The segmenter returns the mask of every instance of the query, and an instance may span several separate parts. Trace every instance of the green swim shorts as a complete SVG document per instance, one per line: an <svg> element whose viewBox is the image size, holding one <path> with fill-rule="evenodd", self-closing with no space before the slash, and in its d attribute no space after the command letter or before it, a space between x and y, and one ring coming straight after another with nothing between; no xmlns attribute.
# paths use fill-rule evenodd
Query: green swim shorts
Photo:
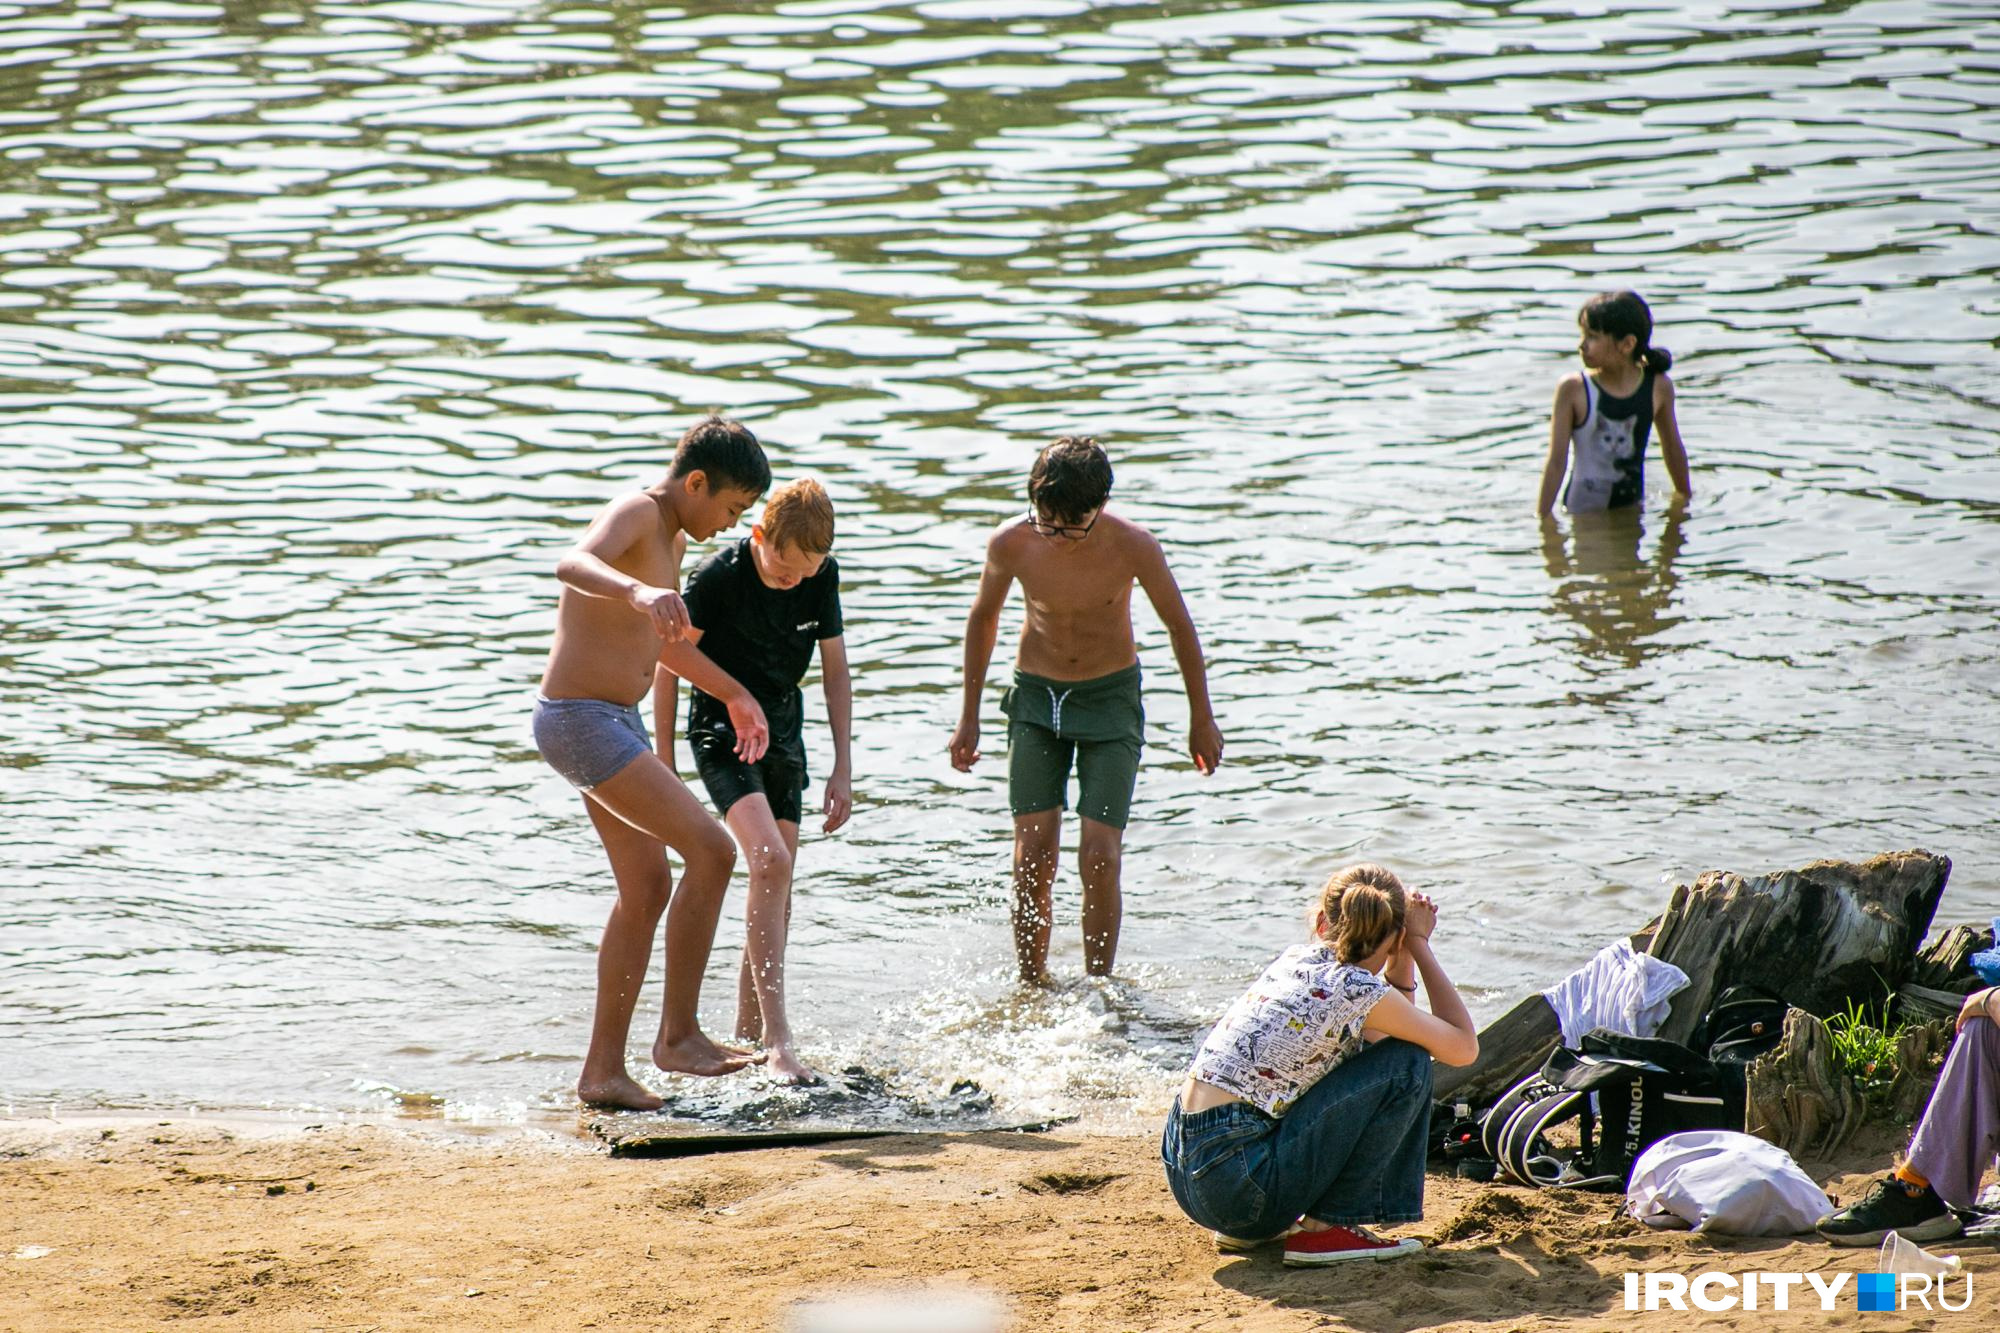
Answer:
<svg viewBox="0 0 2000 1333"><path fill-rule="evenodd" d="M1011 812L1016 816L1067 807L1067 786L1073 761L1078 780L1078 814L1121 830L1127 822L1142 749L1144 721L1139 664L1105 676L1081 681L1052 680L1016 670L1013 685L1002 693L1002 708L1009 719L1009 795Z"/></svg>

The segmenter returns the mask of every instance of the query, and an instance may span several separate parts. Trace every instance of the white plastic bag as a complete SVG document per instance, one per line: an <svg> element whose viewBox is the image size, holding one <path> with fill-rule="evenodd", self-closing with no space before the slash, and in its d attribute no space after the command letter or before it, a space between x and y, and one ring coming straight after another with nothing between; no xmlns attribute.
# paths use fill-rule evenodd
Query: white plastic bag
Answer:
<svg viewBox="0 0 2000 1333"><path fill-rule="evenodd" d="M1834 1210L1831 1201L1784 1150L1751 1135L1726 1130L1702 1130L1670 1135L1647 1148L1636 1161L1627 1191L1629 1212L1640 1221L1654 1227L1688 1227L1696 1231L1745 1236L1788 1235L1811 1232L1818 1221Z"/></svg>

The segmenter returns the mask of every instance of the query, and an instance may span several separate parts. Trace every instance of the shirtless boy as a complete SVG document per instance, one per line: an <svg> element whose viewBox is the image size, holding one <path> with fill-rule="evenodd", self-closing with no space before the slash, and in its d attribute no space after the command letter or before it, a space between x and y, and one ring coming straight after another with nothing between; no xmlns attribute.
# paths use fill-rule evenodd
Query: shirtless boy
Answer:
<svg viewBox="0 0 2000 1333"><path fill-rule="evenodd" d="M1158 542L1143 528L1105 509L1114 474L1104 451L1093 438L1064 436L1040 452L1029 474L1029 513L1001 524L989 540L985 566L967 625L961 719L948 747L955 768L968 772L979 758L979 704L1009 586L1020 581L1026 609L1013 683L1001 699L1009 724L1009 798L1014 824L1014 936L1020 975L1027 983L1045 983L1061 817L1072 763L1077 772L1085 966L1091 976L1111 973L1122 917L1120 878L1122 843L1144 737L1140 673L1130 613L1131 588L1141 586L1168 631L1190 703L1189 752L1201 773L1214 772L1224 746L1211 711L1200 641Z"/></svg>
<svg viewBox="0 0 2000 1333"><path fill-rule="evenodd" d="M587 1104L651 1110L663 1101L628 1075L625 1044L661 917L665 913L666 976L663 1014L651 1056L663 1070L707 1076L732 1072L762 1057L713 1042L698 1027L698 996L735 854L730 837L652 748L637 706L653 683L656 662L724 703L744 759L760 759L768 740L767 720L748 691L705 658L685 637L689 616L677 588L688 539L706 540L734 524L770 484L769 464L753 434L739 423L712 416L685 432L664 482L606 505L556 570L561 583L556 632L534 713L535 742L546 761L583 793L586 809L610 860L618 891L599 949L592 1037L576 1092ZM682 881L675 892L665 852L669 847L683 859Z"/></svg>

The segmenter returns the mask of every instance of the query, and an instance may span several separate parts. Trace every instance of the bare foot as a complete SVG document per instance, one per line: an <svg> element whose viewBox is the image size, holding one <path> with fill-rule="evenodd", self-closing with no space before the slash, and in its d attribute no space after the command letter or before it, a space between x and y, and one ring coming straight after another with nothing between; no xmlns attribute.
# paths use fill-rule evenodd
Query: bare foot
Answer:
<svg viewBox="0 0 2000 1333"><path fill-rule="evenodd" d="M703 1076L715 1076L735 1072L767 1058L762 1054L718 1044L698 1031L678 1042L668 1044L663 1038L656 1040L652 1052L655 1065L664 1071Z"/></svg>
<svg viewBox="0 0 2000 1333"><path fill-rule="evenodd" d="M767 1069L772 1076L783 1082L794 1085L816 1085L823 1081L818 1074L802 1062L788 1046L779 1046L768 1051Z"/></svg>
<svg viewBox="0 0 2000 1333"><path fill-rule="evenodd" d="M607 1078L581 1078L576 1089L579 1100L589 1107L651 1111L660 1109L664 1104L663 1099L623 1073Z"/></svg>

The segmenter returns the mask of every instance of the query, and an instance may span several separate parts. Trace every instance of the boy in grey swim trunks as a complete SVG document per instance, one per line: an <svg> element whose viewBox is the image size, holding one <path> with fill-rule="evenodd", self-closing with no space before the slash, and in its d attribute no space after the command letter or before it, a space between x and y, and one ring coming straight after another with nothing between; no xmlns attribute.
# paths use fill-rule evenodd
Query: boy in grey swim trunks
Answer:
<svg viewBox="0 0 2000 1333"><path fill-rule="evenodd" d="M1114 474L1104 451L1093 438L1064 436L1040 452L1029 475L1029 513L1002 523L989 539L983 575L967 622L961 719L948 747L955 768L968 772L981 756L979 703L1009 586L1020 581L1026 610L1012 686L1002 695L1009 726L1009 797L1014 823L1014 935L1020 976L1031 984L1045 982L1061 818L1072 764L1077 774L1085 965L1089 975L1109 975L1114 961L1122 913L1120 870L1123 836L1143 743L1141 682L1130 612L1131 588L1141 587L1168 631L1190 703L1188 751L1204 775L1218 766L1224 745L1211 710L1200 640L1157 540L1143 528L1105 509Z"/></svg>
<svg viewBox="0 0 2000 1333"><path fill-rule="evenodd" d="M713 415L685 432L664 482L613 501L602 510L555 571L562 582L554 640L533 717L536 744L548 763L582 792L587 811L610 860L618 891L599 949L592 1036L576 1091L586 1104L657 1110L663 1100L629 1077L625 1044L661 917L665 914L666 980L662 1019L651 1057L664 1070L703 1075L730 1073L762 1057L713 1042L698 1027L700 986L736 854L730 838L652 747L637 708L659 673L688 680L722 703L733 726L739 755L755 762L769 743L766 718L747 689L709 661L686 637L690 617L677 589L687 541L708 539L737 521L770 484L769 464L753 434L740 424ZM665 857L669 847L683 858L683 874L676 892Z"/></svg>

